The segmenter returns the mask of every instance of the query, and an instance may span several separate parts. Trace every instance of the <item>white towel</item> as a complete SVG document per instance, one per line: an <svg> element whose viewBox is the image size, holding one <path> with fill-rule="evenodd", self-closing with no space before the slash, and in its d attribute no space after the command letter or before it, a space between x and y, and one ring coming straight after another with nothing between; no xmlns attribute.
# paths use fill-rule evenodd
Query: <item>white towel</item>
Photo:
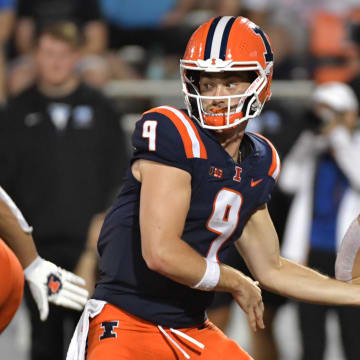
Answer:
<svg viewBox="0 0 360 360"><path fill-rule="evenodd" d="M85 360L85 356L86 344L89 328L89 317L93 318L99 314L102 310L106 303L105 301L92 299L88 300L81 317L80 318L72 338L67 354L66 360Z"/></svg>

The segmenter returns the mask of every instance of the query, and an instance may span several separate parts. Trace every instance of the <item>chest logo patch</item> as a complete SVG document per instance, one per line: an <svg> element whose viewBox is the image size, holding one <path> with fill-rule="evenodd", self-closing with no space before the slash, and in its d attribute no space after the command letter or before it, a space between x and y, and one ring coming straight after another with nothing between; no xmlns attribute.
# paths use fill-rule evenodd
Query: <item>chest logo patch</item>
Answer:
<svg viewBox="0 0 360 360"><path fill-rule="evenodd" d="M223 177L223 170L215 167L213 166L211 166L209 170L209 175L214 177L220 179Z"/></svg>
<svg viewBox="0 0 360 360"><path fill-rule="evenodd" d="M241 176L240 176L242 172L242 168L238 166L235 166L235 174L233 178L234 181L240 182L241 180Z"/></svg>
<svg viewBox="0 0 360 360"><path fill-rule="evenodd" d="M261 178L257 180L254 180L252 177L250 184L251 187L254 187L261 183L263 180L262 178Z"/></svg>

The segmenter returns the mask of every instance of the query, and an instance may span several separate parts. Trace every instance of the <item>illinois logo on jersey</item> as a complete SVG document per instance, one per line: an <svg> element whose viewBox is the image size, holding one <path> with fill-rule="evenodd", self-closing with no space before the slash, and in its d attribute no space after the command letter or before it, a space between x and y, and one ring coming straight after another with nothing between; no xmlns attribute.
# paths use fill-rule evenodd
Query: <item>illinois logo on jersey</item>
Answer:
<svg viewBox="0 0 360 360"><path fill-rule="evenodd" d="M241 176L240 176L242 172L242 168L238 166L235 166L235 174L233 178L234 181L240 182L241 180Z"/></svg>

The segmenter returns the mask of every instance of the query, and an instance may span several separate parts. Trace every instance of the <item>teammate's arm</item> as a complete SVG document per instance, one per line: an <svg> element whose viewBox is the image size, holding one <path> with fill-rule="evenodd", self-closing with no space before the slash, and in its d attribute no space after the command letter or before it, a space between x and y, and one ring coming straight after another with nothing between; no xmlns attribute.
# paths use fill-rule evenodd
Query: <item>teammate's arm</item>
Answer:
<svg viewBox="0 0 360 360"><path fill-rule="evenodd" d="M269 214L266 205L256 211L249 219L244 229L242 236L236 243L237 248L245 260L251 272L264 288L282 295L302 301L317 303L337 305L360 305L360 286L354 285L333 279L309 268L295 263L280 256L278 237Z"/></svg>
<svg viewBox="0 0 360 360"><path fill-rule="evenodd" d="M31 229L25 222L23 226L20 225L19 218L15 216L13 211L10 210L10 203L5 202L6 193L0 188L0 236L14 252L19 260L23 268L25 268L33 262L38 257L38 253L35 246L31 233Z"/></svg>
<svg viewBox="0 0 360 360"><path fill-rule="evenodd" d="M40 313L41 320L46 320L49 310L49 302L69 308L77 310L82 310L88 298L88 292L80 286L86 285L84 280L72 273L62 269L52 263L41 258L38 253L31 234L32 230L15 204L0 186L0 236L9 246L14 252L24 269L25 278L29 284L29 286ZM55 287L50 286L54 283Z"/></svg>
<svg viewBox="0 0 360 360"><path fill-rule="evenodd" d="M191 196L191 177L189 173L181 169L146 160L138 160L132 167L134 176L142 183L141 189L140 212L140 224L143 258L150 269L159 273L187 286L192 287L202 279L206 270L206 260L194 249L181 239L187 214L189 209ZM255 282L240 272L226 265L220 265L220 278L214 290L231 292L248 317L251 326L255 331L257 326L263 329L263 306L260 289Z"/></svg>

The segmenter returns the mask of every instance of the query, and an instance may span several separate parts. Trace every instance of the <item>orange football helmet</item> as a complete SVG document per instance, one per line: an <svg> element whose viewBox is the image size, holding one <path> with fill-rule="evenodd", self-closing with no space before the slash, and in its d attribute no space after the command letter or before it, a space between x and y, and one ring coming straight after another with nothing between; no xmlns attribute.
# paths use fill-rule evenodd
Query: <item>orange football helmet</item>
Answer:
<svg viewBox="0 0 360 360"><path fill-rule="evenodd" d="M270 99L271 95L270 89L273 71L273 54L268 36L255 24L246 18L240 17L223 16L213 18L202 25L194 32L189 41L183 58L180 62L181 77L186 105L190 114L198 120L202 127L214 130L220 130L230 128L259 115L265 102ZM201 96L199 88L200 71L210 72L241 71L254 72L254 79L244 93L228 96ZM202 100L222 100L227 101L227 112L205 112ZM231 102L234 98L239 100L235 109Z"/></svg>

